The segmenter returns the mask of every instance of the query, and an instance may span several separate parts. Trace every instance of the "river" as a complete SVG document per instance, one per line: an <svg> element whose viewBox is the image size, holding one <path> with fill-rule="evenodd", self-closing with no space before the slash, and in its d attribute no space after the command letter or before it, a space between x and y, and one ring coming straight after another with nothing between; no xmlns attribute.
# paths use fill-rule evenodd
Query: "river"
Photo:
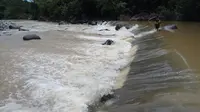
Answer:
<svg viewBox="0 0 200 112"><path fill-rule="evenodd" d="M109 112L119 112L123 111L128 112L199 112L200 110L200 81L199 79L200 61L198 49L200 48L199 40L200 34L200 23L190 22L163 22L162 26L163 25L171 24L175 24L179 27L175 32L161 31L144 37L138 40L139 46L136 56L135 61L133 61L131 69L126 82L123 88L116 91L119 97L119 99L115 104L108 108L106 106ZM148 22L140 22L139 24L149 27L145 28L148 32L152 25Z"/></svg>
<svg viewBox="0 0 200 112"><path fill-rule="evenodd" d="M199 59L200 53L199 54L198 50L200 47L199 40L200 42L200 34L199 30L200 26L200 23L190 22L185 22L183 23L177 22L178 27L179 25L179 30L178 30L174 33L161 32L161 35L165 36L165 42L171 45L171 46L182 54L186 60L186 63L187 61L189 67L191 67L191 68L199 71L200 69L200 57Z"/></svg>
<svg viewBox="0 0 200 112"><path fill-rule="evenodd" d="M31 31L20 32L16 30L11 30L0 32L5 34L9 33L12 35L4 35L0 36L0 99L0 112L86 112L90 111L123 112L189 112L200 112L200 82L199 78L200 62L198 50L200 46L198 42L200 35L200 23L178 22L163 22L162 25L174 23L179 27L175 32L163 31L156 32L150 23L144 22L132 22L132 28L129 29L123 28L116 32L113 23L105 23L93 26L87 25L59 25L55 23L50 23L31 21L15 21L16 23ZM42 40L23 41L22 36L33 33L41 36ZM103 95L115 93L116 98L108 101L104 104L98 102ZM106 46L100 45L108 39L112 39L115 43L110 46ZM108 29L104 31L99 31L103 29Z"/></svg>

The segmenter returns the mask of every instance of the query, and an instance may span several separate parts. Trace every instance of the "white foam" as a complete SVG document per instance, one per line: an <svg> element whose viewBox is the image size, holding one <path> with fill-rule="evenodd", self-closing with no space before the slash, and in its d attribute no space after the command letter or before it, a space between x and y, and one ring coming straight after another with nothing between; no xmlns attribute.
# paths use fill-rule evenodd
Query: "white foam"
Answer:
<svg viewBox="0 0 200 112"><path fill-rule="evenodd" d="M135 25L130 28L131 29L125 29L127 28L123 27L118 31L115 30L115 26L108 25L110 24L105 22L103 24L99 24L95 26L87 26L87 27L86 29L84 25L84 28L83 25L76 25L67 29L68 31L81 32L92 34L97 34L105 36L117 36L118 38L121 37L134 37L134 34L130 32L133 30L137 29L138 27L138 25ZM106 29L108 30L105 30Z"/></svg>
<svg viewBox="0 0 200 112"><path fill-rule="evenodd" d="M151 34L155 33L157 31L154 29L149 31L138 33L140 34L135 35L136 38L138 38Z"/></svg>
<svg viewBox="0 0 200 112"><path fill-rule="evenodd" d="M19 71L14 74L16 78L14 79L23 82L23 89L19 89L16 95L11 95L9 99L5 100L4 105L0 107L0 112L12 112L16 111L23 112L88 112L88 105L91 105L95 103L104 95L112 92L113 89L117 88L116 85L121 86L125 79L125 75L127 74L127 68L122 74L120 70L126 68L134 58L133 56L136 50L137 50L137 46L131 46L130 41L134 39L132 38L133 34L128 30L124 28L118 31L115 31L113 26L110 26L106 24L96 26L80 25L69 25L68 31L88 33L91 34L101 34L101 36L87 36L83 34L78 34L74 33L74 36L79 39L76 40L83 43L75 44L71 49L75 51L81 52L81 54L76 54L72 52L61 53L47 52L40 52L36 49L30 49L26 48L14 51L13 57L21 60L13 65L18 69L23 69L23 71ZM42 28L43 31L50 30L57 30L59 26L51 28L56 25L45 23L40 23L40 26L34 27L36 31L41 31ZM104 46L100 44L107 39L113 39L115 42L115 44L111 46ZM102 28L106 28L110 30L107 33L98 31ZM69 43L68 38L71 37L66 37L65 45L74 43ZM85 41L84 42L78 40L83 40L86 39L94 41L92 42ZM104 36L108 34L115 34L115 36ZM47 24L47 26L41 27L41 24ZM120 81L119 77L123 78L123 81ZM134 27L129 30L132 30L137 27ZM32 26L27 23L28 27ZM116 84L119 82L121 84Z"/></svg>

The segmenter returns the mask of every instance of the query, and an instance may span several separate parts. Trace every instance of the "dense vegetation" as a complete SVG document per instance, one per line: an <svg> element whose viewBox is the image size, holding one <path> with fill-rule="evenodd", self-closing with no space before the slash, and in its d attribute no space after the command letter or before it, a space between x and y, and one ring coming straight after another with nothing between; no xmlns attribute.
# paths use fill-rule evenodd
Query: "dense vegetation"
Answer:
<svg viewBox="0 0 200 112"><path fill-rule="evenodd" d="M65 20L69 21L78 20L85 20L89 19L95 20L99 19L110 20L115 20L124 15L127 17L143 12L152 13L156 13L163 16L167 20L183 20L200 21L200 0L33 0L28 2L25 0L0 0L0 19L32 19L55 20Z"/></svg>

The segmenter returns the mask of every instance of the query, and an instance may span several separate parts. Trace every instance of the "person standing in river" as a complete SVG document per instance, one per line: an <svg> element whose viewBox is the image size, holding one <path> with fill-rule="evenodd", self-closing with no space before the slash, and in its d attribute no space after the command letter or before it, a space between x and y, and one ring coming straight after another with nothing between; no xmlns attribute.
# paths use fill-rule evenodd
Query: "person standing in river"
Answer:
<svg viewBox="0 0 200 112"><path fill-rule="evenodd" d="M156 30L159 31L160 26L161 22L159 18L157 18L154 25Z"/></svg>

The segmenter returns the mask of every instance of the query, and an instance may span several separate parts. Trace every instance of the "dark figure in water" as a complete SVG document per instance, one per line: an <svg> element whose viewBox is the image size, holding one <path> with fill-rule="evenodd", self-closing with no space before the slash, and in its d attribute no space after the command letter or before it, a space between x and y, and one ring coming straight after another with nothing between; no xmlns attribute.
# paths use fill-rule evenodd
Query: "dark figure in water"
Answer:
<svg viewBox="0 0 200 112"><path fill-rule="evenodd" d="M159 30L161 22L159 19L156 19L156 23L154 24L157 31Z"/></svg>

